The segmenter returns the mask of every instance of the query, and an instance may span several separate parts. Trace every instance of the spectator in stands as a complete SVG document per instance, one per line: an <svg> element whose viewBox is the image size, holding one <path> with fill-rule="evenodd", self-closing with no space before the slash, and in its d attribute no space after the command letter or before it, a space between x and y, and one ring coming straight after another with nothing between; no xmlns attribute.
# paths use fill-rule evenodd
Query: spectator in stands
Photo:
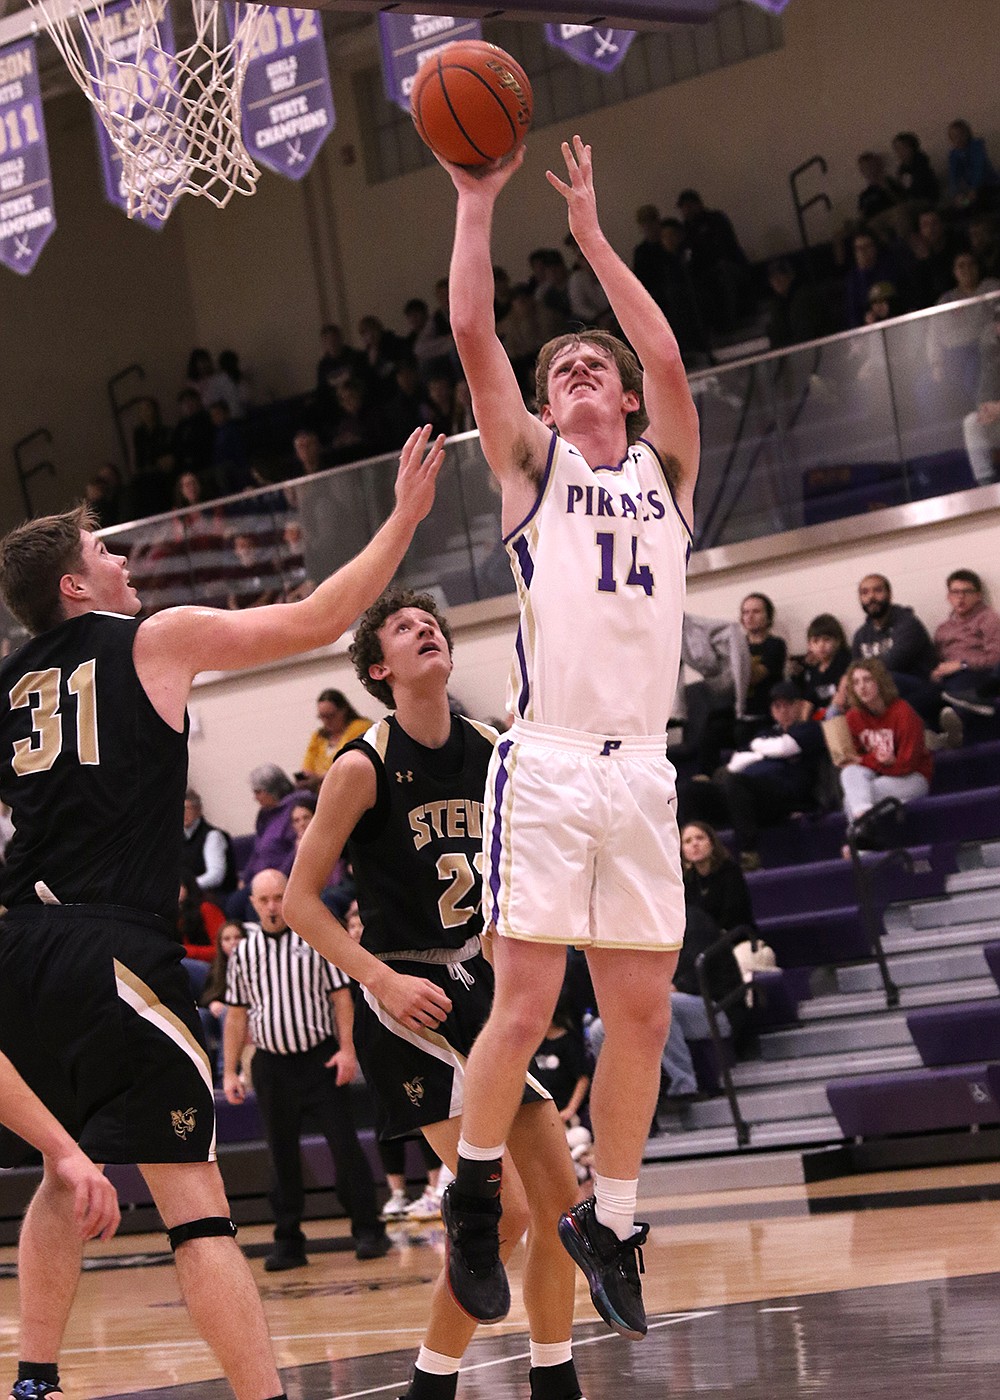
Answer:
<svg viewBox="0 0 1000 1400"><path fill-rule="evenodd" d="M846 719L857 749L856 757L841 766L840 775L846 816L856 828L865 814L883 798L892 797L905 803L928 793L933 760L925 745L923 721L912 707L901 698L889 672L881 661L874 657L852 663L847 674L847 702ZM867 839L871 833L860 832Z"/></svg>
<svg viewBox="0 0 1000 1400"><path fill-rule="evenodd" d="M849 328L859 327L865 323L865 317L869 307L869 297L872 287L879 282L888 282L899 285L899 278L897 264L891 255L868 230L862 230L855 234L851 242L854 261L845 278L845 311L846 323Z"/></svg>
<svg viewBox="0 0 1000 1400"><path fill-rule="evenodd" d="M684 686L685 716L683 745L671 747L672 756L680 760L693 759L694 773L709 778L720 762L722 750L734 745L737 709L741 707L750 681L750 654L746 633L739 623L701 617L685 612L682 629L682 663L701 678Z"/></svg>
<svg viewBox="0 0 1000 1400"><path fill-rule="evenodd" d="M244 418L251 396L249 382L240 368L238 354L230 349L220 353L218 360L218 369L203 378L198 386L204 406L210 410L213 404L221 400L225 403L233 420Z"/></svg>
<svg viewBox="0 0 1000 1400"><path fill-rule="evenodd" d="M751 739L748 747L734 752L718 779L728 809L743 870L757 870L761 863L757 845L760 826L777 823L794 812L814 809L820 766L826 752L822 728L815 720L802 718L803 705L794 681L779 681L770 690L771 729Z"/></svg>
<svg viewBox="0 0 1000 1400"><path fill-rule="evenodd" d="M803 656L790 658L790 678L796 682L799 694L809 704L811 717L821 718L822 714L833 701L850 661L850 652L844 631L837 618L827 612L814 618L808 626L806 651Z"/></svg>
<svg viewBox="0 0 1000 1400"><path fill-rule="evenodd" d="M194 879L189 874L183 874L179 886L177 931L184 948L184 962L196 1000L202 994L215 953L217 934L224 921L224 913L215 903L203 898Z"/></svg>
<svg viewBox="0 0 1000 1400"><path fill-rule="evenodd" d="M297 471L306 476L312 475L325 470L334 465L328 453L324 451L318 431L310 427L302 426L296 432L293 439L293 449Z"/></svg>
<svg viewBox="0 0 1000 1400"><path fill-rule="evenodd" d="M377 406L385 402L393 392L395 368L400 358L405 356L406 348L403 340L385 328L377 316L367 314L359 321L358 332L365 373L364 377L371 392L371 402ZM338 402L343 413L343 399L340 392L349 382L357 393L361 388L360 376L351 376L348 380L339 382L337 386Z"/></svg>
<svg viewBox="0 0 1000 1400"><path fill-rule="evenodd" d="M585 327L614 331L616 324L615 318L604 290L572 234L567 234L563 244L569 249L574 264L569 274L567 289L572 321Z"/></svg>
<svg viewBox="0 0 1000 1400"><path fill-rule="evenodd" d="M364 383L358 379L349 379L337 387L337 399L340 413L331 437L329 455L333 464L344 464L378 454L384 447L379 406L373 401L369 403ZM393 393L383 385L378 391L383 409ZM398 363L392 366L392 381L397 384Z"/></svg>
<svg viewBox="0 0 1000 1400"><path fill-rule="evenodd" d="M865 184L858 197L858 213L862 226L873 232L878 236L891 237L898 231L898 214L902 191L897 182L888 174L882 156L871 150L858 155L857 165Z"/></svg>
<svg viewBox="0 0 1000 1400"><path fill-rule="evenodd" d="M534 392L534 366L538 352L543 344L553 337L555 321L551 312L536 300L529 283L519 283L511 289L511 306L498 331L526 402L532 399Z"/></svg>
<svg viewBox="0 0 1000 1400"><path fill-rule="evenodd" d="M234 418L228 399L219 398L209 405L209 413L214 433L210 467L216 494L227 495L236 494L248 488L252 483L242 425Z"/></svg>
<svg viewBox="0 0 1000 1400"><path fill-rule="evenodd" d="M871 288L869 294L869 307L864 319L867 326L890 320L903 313L904 308L902 299L895 285L891 282L877 282Z"/></svg>
<svg viewBox="0 0 1000 1400"><path fill-rule="evenodd" d="M976 302L952 313L932 318L927 327L927 350L931 373L936 382L960 386L967 392L970 403L974 403L980 368L979 343L992 322L995 303ZM976 256L968 251L958 254L954 263L955 288L939 297L937 305L946 305L981 296L988 292L1000 291L1000 278L984 278Z"/></svg>
<svg viewBox="0 0 1000 1400"><path fill-rule="evenodd" d="M510 309L511 299L511 283L509 275L505 269L499 266L493 266L494 284L494 310L495 320L498 326Z"/></svg>
<svg viewBox="0 0 1000 1400"><path fill-rule="evenodd" d="M660 308L666 313L668 305L668 285L671 279L671 260L661 235L662 220L659 209L654 204L643 204L636 212L636 221L643 237L633 250L632 267L636 276Z"/></svg>
<svg viewBox="0 0 1000 1400"><path fill-rule="evenodd" d="M171 453L174 459L175 470L178 474L189 470L200 476L209 466L213 450L214 432L212 422L197 390L187 386L178 396L179 417L174 429L171 441Z"/></svg>
<svg viewBox="0 0 1000 1400"><path fill-rule="evenodd" d="M137 420L132 432L133 462L134 471L138 475L158 475L166 478L172 475L171 430L163 424L159 402L156 398L148 396L138 400L136 406Z"/></svg>
<svg viewBox="0 0 1000 1400"><path fill-rule="evenodd" d="M867 574L858 585L859 599L867 620L854 632L851 647L853 657L860 660L879 659L890 673L893 683L932 727L936 727L940 711L940 697L928 678L937 661L934 645L923 623L916 617L912 608L893 603L891 586L887 578L880 574Z"/></svg>
<svg viewBox="0 0 1000 1400"><path fill-rule="evenodd" d="M963 419L963 432L966 449L976 484L987 484L997 479L1000 467L1000 300L991 305L991 317L984 329L980 341L980 371L976 394L977 407Z"/></svg>
<svg viewBox="0 0 1000 1400"><path fill-rule="evenodd" d="M669 1082L658 1108L675 1109L704 1097L699 1091L688 1041L707 1040L712 1033L696 970L697 957L714 949L705 959L709 993L718 1003L744 984L731 947L756 932L749 892L744 875L710 825L699 821L685 824L681 834L686 914L685 938L671 992L671 1027L661 1064ZM741 997L717 1016L720 1034L738 1041L746 1021L746 1006ZM725 933L729 946L715 947Z"/></svg>
<svg viewBox="0 0 1000 1400"><path fill-rule="evenodd" d="M295 833L291 821L291 812L301 794L284 771L277 764L265 763L250 770L249 781L258 809L253 846L239 875L240 891L245 890L259 871L272 868L287 873L291 868L295 850ZM227 913L235 912L227 905Z"/></svg>
<svg viewBox="0 0 1000 1400"><path fill-rule="evenodd" d="M748 262L730 221L721 210L706 209L696 189L685 189L678 195L677 206L684 225L685 243L690 273L704 318L711 330L721 333L731 332L739 321L749 284Z"/></svg>
<svg viewBox="0 0 1000 1400"><path fill-rule="evenodd" d="M395 389L379 414L379 427L373 429L385 449L401 447L414 429L431 420L432 415L416 359L408 356L399 360L395 370ZM446 430L442 428L434 428L435 433Z"/></svg>
<svg viewBox="0 0 1000 1400"><path fill-rule="evenodd" d="M229 958L238 942L245 936L243 924L240 920L226 920L218 930L215 953L206 981L199 999L200 1016L213 1069L213 1083L221 1085L224 1072L222 1046L226 1013L225 995L226 975Z"/></svg>
<svg viewBox="0 0 1000 1400"><path fill-rule="evenodd" d="M960 230L946 223L937 209L922 209L918 214L916 232L910 240L912 263L909 273L909 299L914 309L922 309L935 304L940 296L955 286L954 266L956 257L967 248L966 239Z"/></svg>
<svg viewBox="0 0 1000 1400"><path fill-rule="evenodd" d="M568 289L569 272L562 254L557 248L541 249L541 256L538 262L539 278L534 295L551 316L553 325L557 328L554 334L562 334L571 328L572 313Z"/></svg>
<svg viewBox="0 0 1000 1400"><path fill-rule="evenodd" d="M310 738L296 779L302 787L317 792L339 749L365 733L373 721L359 714L341 690L326 688L319 694L316 704L316 717L319 725Z"/></svg>
<svg viewBox="0 0 1000 1400"><path fill-rule="evenodd" d="M951 612L935 631L934 641L939 659L930 679L941 688L943 699L958 710L993 718L995 714L995 706L980 699L978 692L983 685L996 679L1000 665L1000 615L985 603L980 575L973 570L959 568L947 577L947 597Z"/></svg>
<svg viewBox="0 0 1000 1400"><path fill-rule="evenodd" d="M892 147L897 163L895 183L910 206L918 202L936 207L940 197L940 182L932 167L930 160L915 133L903 130L893 138Z"/></svg>
<svg viewBox="0 0 1000 1400"><path fill-rule="evenodd" d="M204 816L201 795L190 786L185 793L183 834L184 838L182 864L188 875L195 883L202 897L219 905L236 887L237 881L236 866L232 840L228 833L211 825Z"/></svg>
<svg viewBox="0 0 1000 1400"><path fill-rule="evenodd" d="M441 334L432 320L427 302L419 298L412 298L405 305L403 314L409 329L403 338L408 355L417 366L422 376L450 366L454 349L454 342L449 330Z"/></svg>
<svg viewBox="0 0 1000 1400"><path fill-rule="evenodd" d="M551 1023L533 1058L530 1072L551 1095L561 1119L567 1127L576 1126L585 1107L591 1080L586 1048L565 994L560 994Z"/></svg>
<svg viewBox="0 0 1000 1400"><path fill-rule="evenodd" d="M668 257L665 267L666 314L676 338L686 367L690 369L702 368L713 363L711 340L699 303L687 260L684 226L678 218L669 217L662 219L660 229L661 241Z"/></svg>
<svg viewBox="0 0 1000 1400"><path fill-rule="evenodd" d="M771 708L772 687L783 679L788 647L782 638L774 636L772 632L775 610L772 600L762 593L751 593L744 598L740 607L740 623L745 633L750 654L750 675L745 698L738 705L737 741L743 746L755 734L768 725Z"/></svg>
<svg viewBox="0 0 1000 1400"><path fill-rule="evenodd" d="M239 533L232 537L233 564L229 571L230 586L226 605L231 611L267 605L278 601L282 590L282 581L280 572L273 557L268 557L255 537L248 533Z"/></svg>
<svg viewBox="0 0 1000 1400"><path fill-rule="evenodd" d="M190 353L187 366L185 386L198 394L203 406L207 409L207 402L203 397L203 387L208 383L215 372L215 366L212 356L208 350L200 347L193 349Z"/></svg>
<svg viewBox="0 0 1000 1400"><path fill-rule="evenodd" d="M978 211L994 207L1000 187L1000 178L991 163L983 138L973 136L969 123L963 119L957 119L948 126L948 137L951 148L948 157L948 201L951 207L960 212Z"/></svg>
<svg viewBox="0 0 1000 1400"><path fill-rule="evenodd" d="M316 392L317 404L323 424L331 425L335 422L339 411L336 396L337 387L346 380L365 376L367 372L366 362L363 354L346 343L340 326L331 323L324 326L321 331L322 354L317 364L316 375Z"/></svg>
<svg viewBox="0 0 1000 1400"><path fill-rule="evenodd" d="M814 285L799 278L792 263L787 258L775 258L768 265L767 274L770 293L768 304L766 332L771 349L777 349L820 338L834 331L833 319L826 301Z"/></svg>
<svg viewBox="0 0 1000 1400"><path fill-rule="evenodd" d="M458 424L465 422L464 412L456 399L455 384L450 374L443 373L432 375L427 382L424 406L427 412L419 421L432 423L432 430L435 435L442 434L449 437L466 429Z"/></svg>
<svg viewBox="0 0 1000 1400"><path fill-rule="evenodd" d="M983 213L971 219L968 226L968 235L970 248L978 260L984 276L993 278L1000 277L1000 219L997 215Z"/></svg>
<svg viewBox="0 0 1000 1400"><path fill-rule="evenodd" d="M118 523L117 501L112 482L106 472L98 471L87 481L84 492L84 499L97 520L98 528L103 529Z"/></svg>

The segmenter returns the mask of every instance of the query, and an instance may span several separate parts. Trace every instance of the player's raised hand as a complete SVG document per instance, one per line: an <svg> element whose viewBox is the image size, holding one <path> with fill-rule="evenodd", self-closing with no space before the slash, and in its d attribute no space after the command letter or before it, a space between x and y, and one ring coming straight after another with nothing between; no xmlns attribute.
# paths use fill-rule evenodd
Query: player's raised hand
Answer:
<svg viewBox="0 0 1000 1400"><path fill-rule="evenodd" d="M390 1015L403 1025L411 1029L436 1028L450 1011L453 1004L444 991L428 979L395 973L378 990L378 998Z"/></svg>
<svg viewBox="0 0 1000 1400"><path fill-rule="evenodd" d="M450 176L460 196L477 198L493 203L507 183L523 162L525 154L525 145L522 141L512 152L498 160L480 166L470 167L455 165L445 160L434 151L435 157Z"/></svg>
<svg viewBox="0 0 1000 1400"><path fill-rule="evenodd" d="M107 1239L114 1235L120 1222L120 1212L116 1191L98 1167L78 1148L75 1147L53 1161L54 1170L62 1185L74 1193L74 1220L81 1239L85 1241L96 1238Z"/></svg>
<svg viewBox="0 0 1000 1400"><path fill-rule="evenodd" d="M600 231L593 180L592 148L584 143L579 135L574 135L572 145L568 142L563 142L560 147L565 161L569 184L562 180L550 170L545 171L547 180L567 201L570 231L583 247L588 237Z"/></svg>
<svg viewBox="0 0 1000 1400"><path fill-rule="evenodd" d="M424 520L433 505L437 477L444 458L444 435L439 435L433 444L429 445L432 428L430 424L411 432L401 452L400 463L395 486L396 510L414 523Z"/></svg>

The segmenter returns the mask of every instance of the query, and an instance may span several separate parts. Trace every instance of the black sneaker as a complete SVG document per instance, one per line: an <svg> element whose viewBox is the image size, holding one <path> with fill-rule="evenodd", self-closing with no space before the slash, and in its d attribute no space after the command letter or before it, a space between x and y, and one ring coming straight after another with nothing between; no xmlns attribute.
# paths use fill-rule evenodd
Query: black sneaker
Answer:
<svg viewBox="0 0 1000 1400"><path fill-rule="evenodd" d="M646 1335L647 1325L638 1273L644 1272L641 1248L648 1236L649 1224L639 1223L635 1233L625 1241L620 1241L613 1231L597 1222L594 1200L592 1196L562 1216L558 1228L563 1245L586 1275L595 1308L612 1329L628 1338L639 1339Z"/></svg>
<svg viewBox="0 0 1000 1400"><path fill-rule="evenodd" d="M54 1394L63 1395L61 1384L52 1384L46 1381L26 1379L16 1382L10 1392L11 1400L42 1400L46 1397Z"/></svg>
<svg viewBox="0 0 1000 1400"><path fill-rule="evenodd" d="M450 1291L456 1303L469 1316L482 1323L498 1322L506 1316L510 1308L510 1292L505 1272L499 1257L499 1221L502 1213L499 1197L470 1210L465 1197L459 1206L453 1198L453 1183L449 1183L442 1198L442 1215L447 1233L447 1278Z"/></svg>
<svg viewBox="0 0 1000 1400"><path fill-rule="evenodd" d="M362 1261L379 1259L385 1256L391 1248L391 1239L383 1229L380 1233L371 1232L359 1234L355 1240L355 1254L357 1259Z"/></svg>
<svg viewBox="0 0 1000 1400"><path fill-rule="evenodd" d="M264 1268L266 1272L282 1272L306 1266L309 1261L304 1251L290 1252L278 1249L267 1256L264 1261Z"/></svg>

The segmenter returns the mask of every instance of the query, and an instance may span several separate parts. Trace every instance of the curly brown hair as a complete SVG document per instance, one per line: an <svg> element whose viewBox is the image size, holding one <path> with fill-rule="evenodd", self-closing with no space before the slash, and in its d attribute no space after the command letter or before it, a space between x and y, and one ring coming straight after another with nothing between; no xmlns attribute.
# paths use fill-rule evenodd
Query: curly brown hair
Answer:
<svg viewBox="0 0 1000 1400"><path fill-rule="evenodd" d="M868 672L875 681L881 699L886 708L899 698L899 692L893 679L885 665L880 659L873 657L851 661L847 671L846 693L849 706L853 708L864 709L853 688L853 676L856 671L861 670Z"/></svg>
<svg viewBox="0 0 1000 1400"><path fill-rule="evenodd" d="M405 589L389 589L362 615L348 653L360 681L367 691L389 709L396 708L393 694L388 682L371 678L370 667L383 661L384 655L379 635L380 630L391 616L408 607L420 609L435 618L448 646L450 656L453 652L453 641L450 627L447 620L441 613L433 596Z"/></svg>
<svg viewBox="0 0 1000 1400"><path fill-rule="evenodd" d="M70 511L27 521L8 533L0 542L0 591L8 608L33 636L48 630L64 620L59 588L60 580L66 573L80 571L82 563L81 531L92 532L97 528L97 519L85 503Z"/></svg>
<svg viewBox="0 0 1000 1400"><path fill-rule="evenodd" d="M611 356L618 371L624 391L637 393L641 407L626 416L627 441L631 444L637 440L649 422L643 404L643 370L634 352L619 338L609 332L595 329L564 334L549 341L540 349L536 362L535 377L536 403L540 411L549 400L548 380L550 368L554 358L565 349L582 344L592 345L606 352Z"/></svg>

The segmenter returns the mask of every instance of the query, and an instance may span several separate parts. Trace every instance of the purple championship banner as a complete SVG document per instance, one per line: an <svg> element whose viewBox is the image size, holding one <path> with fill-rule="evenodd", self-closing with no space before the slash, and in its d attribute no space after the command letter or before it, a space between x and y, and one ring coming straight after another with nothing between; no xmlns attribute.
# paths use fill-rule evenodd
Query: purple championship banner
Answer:
<svg viewBox="0 0 1000 1400"><path fill-rule="evenodd" d="M253 159L275 173L299 180L308 172L322 144L337 123L320 12L311 9L266 7L253 53L245 77L242 101L242 129L244 141Z"/></svg>
<svg viewBox="0 0 1000 1400"><path fill-rule="evenodd" d="M147 112L146 122L155 123L157 108L165 109L172 100L170 83L162 80L170 77L170 64L158 50L146 50L142 55L138 53L138 13L132 0L119 0L105 8L103 20L91 12L79 23L96 31L99 25L109 32L111 53L123 64L134 64L139 67L139 100L134 104L132 115L137 122L142 121L144 106ZM127 195L122 182L122 159L115 149L96 109L92 107L103 176L105 196L108 201L127 212ZM157 24L160 45L167 54L176 51L170 8L164 3L162 15ZM170 212L171 202L165 195L162 201L162 211L134 216L135 220L157 231L162 228Z"/></svg>
<svg viewBox="0 0 1000 1400"><path fill-rule="evenodd" d="M596 69L604 73L611 73L621 64L634 37L634 31L569 23L545 24L545 37L549 45L564 52L576 62Z"/></svg>
<svg viewBox="0 0 1000 1400"><path fill-rule="evenodd" d="M480 21L440 15L378 12L384 87L387 98L409 114L410 108L410 95L418 67L447 44L459 40L479 40L483 37Z"/></svg>
<svg viewBox="0 0 1000 1400"><path fill-rule="evenodd" d="M43 248L56 227L49 162L34 37L0 50L0 262L24 276L32 271Z"/></svg>

